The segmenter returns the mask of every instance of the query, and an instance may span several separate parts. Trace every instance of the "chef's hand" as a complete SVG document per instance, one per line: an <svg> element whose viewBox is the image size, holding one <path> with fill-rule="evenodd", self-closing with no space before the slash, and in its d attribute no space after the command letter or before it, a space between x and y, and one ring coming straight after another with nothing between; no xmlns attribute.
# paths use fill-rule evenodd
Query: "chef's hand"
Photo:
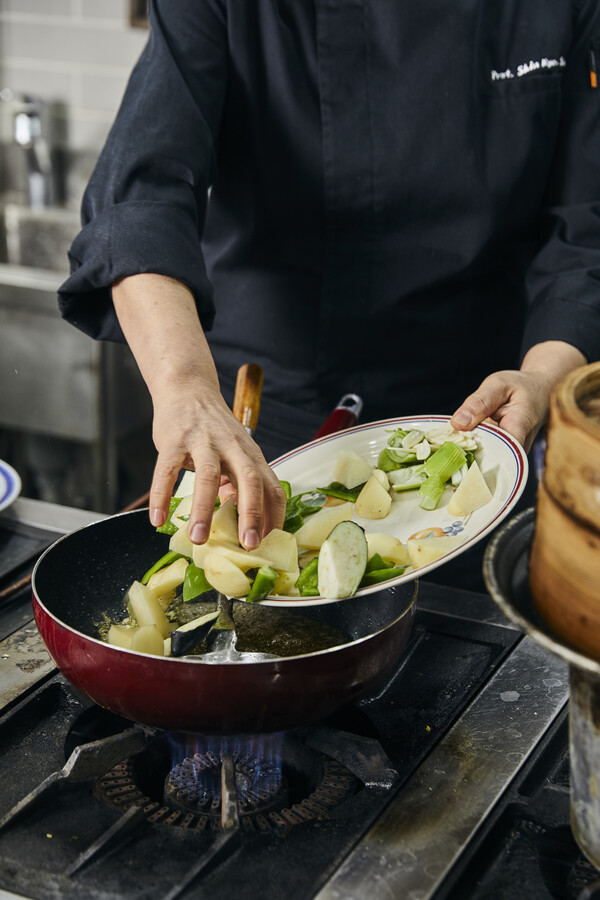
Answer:
<svg viewBox="0 0 600 900"><path fill-rule="evenodd" d="M234 490L237 497L240 542L248 549L254 549L267 532L282 525L285 511L285 495L273 471L267 464L260 450L226 405L221 395L216 370L199 321L193 296L186 286L165 276L146 274L131 276L113 285L113 300L119 321L152 397L154 409L153 436L158 453L150 494L150 520L155 527L164 524L177 477L181 468L196 469L194 495L187 531L193 543L204 543L208 538L215 501L219 490Z"/></svg>
<svg viewBox="0 0 600 900"><path fill-rule="evenodd" d="M488 418L514 436L528 453L540 428L546 421L552 389L567 373L588 362L582 353L572 345L559 341L548 341L533 346L524 357L520 370L509 370L496 372L487 377L473 394L469 395L454 414L451 420L452 426L459 430L469 431Z"/></svg>
<svg viewBox="0 0 600 900"><path fill-rule="evenodd" d="M238 508L240 541L246 549L255 549L263 535L275 527L281 527L285 510L285 496L277 479L258 447L230 411L220 395L207 396L198 383L178 384L176 392L167 385L153 394L154 410L153 436L158 453L150 495L150 517L155 526L165 522L176 478L181 468L195 469L194 498L188 526L188 534L193 542L199 544L207 540L216 497L219 492L223 500L234 492Z"/></svg>

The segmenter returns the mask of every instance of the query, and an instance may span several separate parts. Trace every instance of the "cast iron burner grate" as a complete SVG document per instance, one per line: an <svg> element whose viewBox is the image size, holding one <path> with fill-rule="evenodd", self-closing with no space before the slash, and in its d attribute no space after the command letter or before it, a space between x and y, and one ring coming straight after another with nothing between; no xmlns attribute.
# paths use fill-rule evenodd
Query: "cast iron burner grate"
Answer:
<svg viewBox="0 0 600 900"><path fill-rule="evenodd" d="M95 783L94 792L99 799L111 806L122 809L138 806L142 809L147 820L158 824L198 830L221 830L221 797L219 788L221 753L228 748L212 749L187 756L172 769L172 744L166 736L159 736L150 741L146 749L117 765ZM361 783L342 763L306 746L296 739L286 735L282 737L280 772L275 774L275 763L254 755L251 750L239 749L233 752L241 827L247 830L273 831L316 819L325 815L359 790ZM196 777L203 769L206 776L201 783ZM258 774L261 769L268 777L261 780ZM187 776L188 780L184 786L182 779Z"/></svg>

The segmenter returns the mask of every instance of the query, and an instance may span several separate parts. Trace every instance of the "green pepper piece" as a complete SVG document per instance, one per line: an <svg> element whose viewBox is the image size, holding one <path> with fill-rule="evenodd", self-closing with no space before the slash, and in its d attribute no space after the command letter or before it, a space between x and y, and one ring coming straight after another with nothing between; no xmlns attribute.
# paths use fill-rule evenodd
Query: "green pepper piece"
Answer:
<svg viewBox="0 0 600 900"><path fill-rule="evenodd" d="M311 491L295 495L287 499L285 518L283 526L283 530L294 533L300 528L303 523L306 516L316 513L322 506L324 499L322 495L315 498L314 502L310 503L305 503L302 498L305 496L312 496L316 493Z"/></svg>
<svg viewBox="0 0 600 900"><path fill-rule="evenodd" d="M246 602L259 602L269 596L273 591L274 585L277 578L277 573L271 566L261 566L258 570L250 590L246 598Z"/></svg>
<svg viewBox="0 0 600 900"><path fill-rule="evenodd" d="M291 486L288 481L280 480L280 484L285 494L287 500L291 499L292 494L291 493Z"/></svg>
<svg viewBox="0 0 600 900"><path fill-rule="evenodd" d="M169 551L161 557L144 575L141 580L142 584L146 585L153 574L182 557L182 554L175 551Z"/></svg>
<svg viewBox="0 0 600 900"><path fill-rule="evenodd" d="M286 516L284 521L283 530L290 533L294 533L299 530L303 523L303 518L299 513L290 516Z"/></svg>
<svg viewBox="0 0 600 900"><path fill-rule="evenodd" d="M202 594L212 590L212 588L205 575L204 569L197 566L192 562L186 568L184 579L183 588L183 601L186 602L190 601Z"/></svg>
<svg viewBox="0 0 600 900"><path fill-rule="evenodd" d="M171 518L182 499L181 497L171 497L170 501L168 514L166 522L163 525L156 528L156 532L172 535L176 533L177 527L172 523Z"/></svg>
<svg viewBox="0 0 600 900"><path fill-rule="evenodd" d="M301 596L306 597L315 596L319 596L318 583L318 557L314 557L304 568L300 574L295 584Z"/></svg>
<svg viewBox="0 0 600 900"><path fill-rule="evenodd" d="M371 586L399 576L403 574L405 570L405 567L395 567L391 568L384 568L366 572L360 583L360 587Z"/></svg>
<svg viewBox="0 0 600 900"><path fill-rule="evenodd" d="M365 570L365 574L373 571L390 568L388 563L382 558L380 554L376 553L368 560Z"/></svg>
<svg viewBox="0 0 600 900"><path fill-rule="evenodd" d="M337 482L331 482L328 486L315 488L317 492L342 500L354 502L357 498L365 484L365 482L348 489L343 483Z"/></svg>

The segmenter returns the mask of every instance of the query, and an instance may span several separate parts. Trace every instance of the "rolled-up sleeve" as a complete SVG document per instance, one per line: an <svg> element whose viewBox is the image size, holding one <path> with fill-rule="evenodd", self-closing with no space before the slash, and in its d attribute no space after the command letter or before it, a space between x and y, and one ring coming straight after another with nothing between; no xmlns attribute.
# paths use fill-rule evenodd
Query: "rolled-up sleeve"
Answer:
<svg viewBox="0 0 600 900"><path fill-rule="evenodd" d="M540 248L528 270L526 281L529 305L522 347L523 354L534 344L546 340L563 340L577 347L590 360L600 359L600 88L596 86L596 65L600 63L600 8L596 0L581 4L571 52L566 62L563 90L562 115L551 177L547 193L545 211L542 219Z"/></svg>
<svg viewBox="0 0 600 900"><path fill-rule="evenodd" d="M64 319L96 339L124 340L112 304L111 285L125 276L152 272L176 278L192 289L204 329L211 327L214 312L212 293L202 255L201 240L214 161L214 152L227 86L227 29L225 7L219 0L151 0L149 40L131 76L116 119L83 197L82 228L69 250L70 276L59 290L59 308Z"/></svg>

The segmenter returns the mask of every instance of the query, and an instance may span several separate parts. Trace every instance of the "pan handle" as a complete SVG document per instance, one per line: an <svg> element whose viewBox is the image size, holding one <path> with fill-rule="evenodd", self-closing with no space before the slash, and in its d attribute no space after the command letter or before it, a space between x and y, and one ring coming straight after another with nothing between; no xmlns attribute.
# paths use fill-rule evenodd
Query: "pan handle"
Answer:
<svg viewBox="0 0 600 900"><path fill-rule="evenodd" d="M354 426L357 422L361 412L363 404L362 400L357 394L349 393L343 396L329 416L314 435L314 439L318 438L338 432Z"/></svg>
<svg viewBox="0 0 600 900"><path fill-rule="evenodd" d="M257 426L260 408L260 402L263 383L263 371L257 364L249 363L241 366L237 374L233 410L234 415L246 429L249 434L253 434Z"/></svg>

